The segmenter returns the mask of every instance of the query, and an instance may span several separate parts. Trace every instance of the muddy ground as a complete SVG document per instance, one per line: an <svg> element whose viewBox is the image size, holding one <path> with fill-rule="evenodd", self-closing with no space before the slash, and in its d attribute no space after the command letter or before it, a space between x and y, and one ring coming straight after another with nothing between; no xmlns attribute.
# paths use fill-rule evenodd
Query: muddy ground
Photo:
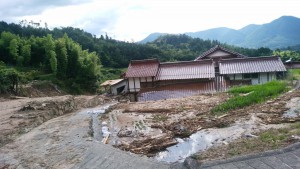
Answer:
<svg viewBox="0 0 300 169"><path fill-rule="evenodd" d="M177 144L178 138L185 138L198 131L214 128L225 128L230 126L236 122L248 121L254 117L255 121L253 128L260 129L259 125L263 125L289 123L299 121L300 90L295 90L281 95L264 103L251 106L242 109L231 111L224 115L216 116L211 114L210 111L213 107L226 101L230 96L226 93L199 95L183 98L155 101L133 103L123 101L115 106L106 114L99 116L101 124L109 127L110 135L108 143L122 150L129 151L138 154L142 154L151 157L171 146ZM62 95L64 96L40 97L36 98L24 97L12 97L0 98L0 148L15 140L25 133L29 132L38 126L51 119L59 116L73 112L82 108L91 107L111 102L111 99L103 96L78 96ZM50 86L52 93L57 94L55 87ZM34 96L42 96L39 92ZM287 111L292 109L294 111Z"/></svg>
<svg viewBox="0 0 300 169"><path fill-rule="evenodd" d="M295 90L283 94L275 99L271 99L265 103L253 105L242 109L231 111L224 115L216 116L211 114L210 111L213 107L227 100L230 96L224 93L213 95L199 95L185 98L156 101L133 103L121 103L114 108L108 115L102 117L102 120L110 124L110 130L112 132L109 143L123 150L130 151L137 154L143 154L151 157L155 156L157 152L161 151L170 146L177 144L176 138L185 138L200 130L211 128L222 128L227 127L238 121L247 121L253 116L258 119L256 125L262 125L286 123L294 122L300 120L298 114L295 116L284 116L283 114L292 107L298 104L300 96L300 90ZM255 126L252 128L260 128Z"/></svg>
<svg viewBox="0 0 300 169"><path fill-rule="evenodd" d="M10 142L11 142L22 134L27 133L34 128L51 119L83 108L89 107L93 107L97 105L102 104L106 102L110 102L110 99L106 98L102 96L76 96L67 95L63 96L45 97L32 98L28 98L24 97L16 99L11 100L2 98L2 102L0 102L0 147Z"/></svg>

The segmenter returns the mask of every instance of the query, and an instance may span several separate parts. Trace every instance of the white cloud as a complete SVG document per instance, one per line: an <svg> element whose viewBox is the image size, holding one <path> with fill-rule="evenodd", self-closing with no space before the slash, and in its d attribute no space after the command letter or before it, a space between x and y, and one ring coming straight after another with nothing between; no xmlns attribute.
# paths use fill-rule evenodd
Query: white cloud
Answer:
<svg viewBox="0 0 300 169"><path fill-rule="evenodd" d="M215 27L228 27L238 29L252 23L257 24L261 24L269 22L283 15L291 15L300 17L300 10L298 10L297 0L225 0L130 0L96 0L92 1L76 0L61 1L59 0L53 1L31 0L24 2L20 0L9 0L11 1L0 2L0 17L8 21L19 21L23 19L47 22L51 27L70 26L78 27L97 35L108 33L108 35L120 40L125 40L130 41L133 39L136 41L143 39L149 34L155 32L178 33L199 31ZM3 10L9 10L14 11L5 13Z"/></svg>

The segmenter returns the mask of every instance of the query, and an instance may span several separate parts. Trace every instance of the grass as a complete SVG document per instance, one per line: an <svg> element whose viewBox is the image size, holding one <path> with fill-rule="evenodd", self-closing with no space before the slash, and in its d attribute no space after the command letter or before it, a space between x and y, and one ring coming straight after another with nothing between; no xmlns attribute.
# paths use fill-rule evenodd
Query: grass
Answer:
<svg viewBox="0 0 300 169"><path fill-rule="evenodd" d="M273 81L265 84L256 85L252 85L239 87L235 87L229 90L229 93L232 94L232 97L224 103L221 104L217 106L212 109L212 113L215 115L219 115L230 110L234 110L236 109L245 107L253 104L260 103L269 99L275 97L284 92L287 90L286 85L286 83L282 81Z"/></svg>
<svg viewBox="0 0 300 169"><path fill-rule="evenodd" d="M272 150L285 147L289 145L299 141L298 139L293 139L300 136L300 122L297 122L288 126L284 128L275 129L271 129L254 134L259 137L246 138L242 138L229 143L228 145L219 146L217 147L213 147L204 152L199 153L197 156L197 160L217 159L222 158L230 158L234 156L255 153L263 152L268 150Z"/></svg>

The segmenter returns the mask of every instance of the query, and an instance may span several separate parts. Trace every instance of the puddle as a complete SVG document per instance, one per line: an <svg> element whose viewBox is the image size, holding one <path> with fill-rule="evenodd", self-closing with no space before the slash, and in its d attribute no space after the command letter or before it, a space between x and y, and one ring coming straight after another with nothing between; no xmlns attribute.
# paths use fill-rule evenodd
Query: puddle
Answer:
<svg viewBox="0 0 300 169"><path fill-rule="evenodd" d="M286 106L286 107L291 108L283 114L283 117L288 118L294 118L299 116L300 110L300 98L298 97L294 98L292 98L291 101L288 102Z"/></svg>
<svg viewBox="0 0 300 169"><path fill-rule="evenodd" d="M246 136L253 137L251 133L260 129L265 129L273 127L275 125L265 125L259 124L256 117L252 116L250 120L237 122L231 127L210 129L198 131L197 133L193 134L188 138L183 140L178 138L179 143L176 145L170 147L165 151L158 153L155 159L161 161L170 162L183 162L185 158L186 158L198 152L206 150L214 145L221 144L227 144L231 141L239 138L243 136L248 137Z"/></svg>
<svg viewBox="0 0 300 169"><path fill-rule="evenodd" d="M108 131L108 128L106 123L102 123L101 125L99 118L99 115L104 114L108 108L109 109L112 106L116 104L117 103L109 103L111 104L107 104L97 107L85 110L86 113L91 114L92 120L93 136L96 141L101 141L103 138L104 137L110 134Z"/></svg>

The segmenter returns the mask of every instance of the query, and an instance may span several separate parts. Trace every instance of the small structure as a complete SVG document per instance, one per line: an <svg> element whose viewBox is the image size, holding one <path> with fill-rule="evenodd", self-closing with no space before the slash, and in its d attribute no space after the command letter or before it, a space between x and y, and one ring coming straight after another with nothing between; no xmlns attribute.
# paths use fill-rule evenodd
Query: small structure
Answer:
<svg viewBox="0 0 300 169"><path fill-rule="evenodd" d="M172 62L160 63L157 59L143 60L132 60L124 77L128 80L129 93L131 94L131 101L138 101L155 100L180 97L201 93L211 93L220 91L224 91L228 88L235 85L254 84L262 84L275 79L281 74L286 71L286 69L280 58L275 56L267 57L250 57L228 50L218 45L202 54L193 61Z"/></svg>
<svg viewBox="0 0 300 169"><path fill-rule="evenodd" d="M122 93L126 93L128 89L128 84L126 79L117 79L115 80L108 80L101 84L101 85L99 86L104 87L104 88L107 92L112 94L113 95L118 95Z"/></svg>

